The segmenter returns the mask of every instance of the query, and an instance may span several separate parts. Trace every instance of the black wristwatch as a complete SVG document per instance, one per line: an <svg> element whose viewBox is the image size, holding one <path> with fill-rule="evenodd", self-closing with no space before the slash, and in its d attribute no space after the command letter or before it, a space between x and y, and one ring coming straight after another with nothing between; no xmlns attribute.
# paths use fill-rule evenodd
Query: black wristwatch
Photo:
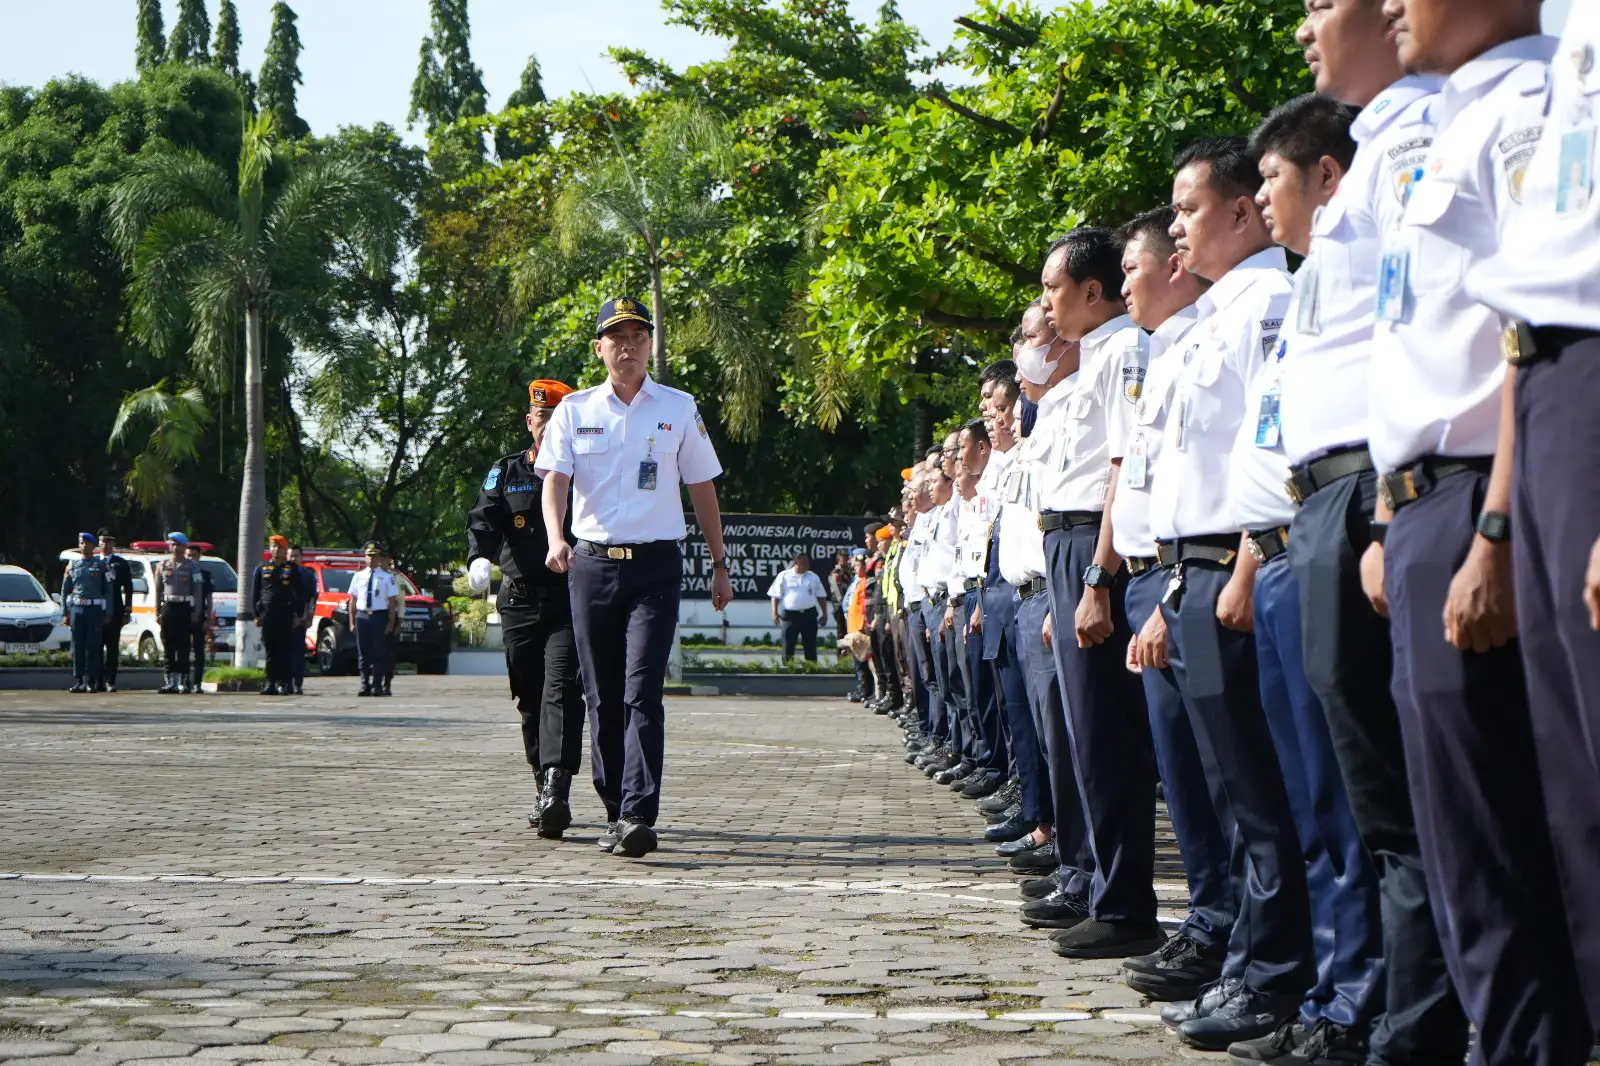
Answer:
<svg viewBox="0 0 1600 1066"><path fill-rule="evenodd" d="M1389 527L1389 523L1383 521L1371 520L1368 525L1370 540L1380 546L1384 544L1387 531Z"/></svg>
<svg viewBox="0 0 1600 1066"><path fill-rule="evenodd" d="M1084 571L1083 580L1087 587L1095 589L1108 589L1112 587L1115 579L1113 573L1099 564L1092 564Z"/></svg>
<svg viewBox="0 0 1600 1066"><path fill-rule="evenodd" d="M728 568L726 556L722 559L713 561L711 565L713 569L720 569L726 571Z"/></svg>
<svg viewBox="0 0 1600 1066"><path fill-rule="evenodd" d="M1484 511L1479 514L1476 523L1476 532L1485 539L1496 544L1508 543L1511 537L1510 516L1504 512Z"/></svg>

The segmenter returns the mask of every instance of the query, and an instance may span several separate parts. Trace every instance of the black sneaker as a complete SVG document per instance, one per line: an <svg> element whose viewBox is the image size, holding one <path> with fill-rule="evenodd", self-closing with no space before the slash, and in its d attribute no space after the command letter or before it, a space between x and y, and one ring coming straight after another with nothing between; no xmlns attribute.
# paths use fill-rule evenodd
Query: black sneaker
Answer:
<svg viewBox="0 0 1600 1066"><path fill-rule="evenodd" d="M1033 928L1060 929L1070 929L1089 919L1090 915L1088 898L1059 890L1049 896L1024 904L1019 912L1023 923Z"/></svg>
<svg viewBox="0 0 1600 1066"><path fill-rule="evenodd" d="M1056 892L1060 886L1060 872L1058 868L1047 876L1029 879L1022 881L1019 886L1019 892L1025 900L1035 900L1044 898Z"/></svg>
<svg viewBox="0 0 1600 1066"><path fill-rule="evenodd" d="M1303 1044L1291 1057L1289 1061L1296 1064L1304 1062L1314 1066L1362 1066L1368 1059L1369 1043L1365 1031L1347 1028L1321 1018Z"/></svg>
<svg viewBox="0 0 1600 1066"><path fill-rule="evenodd" d="M973 805L978 812L984 815L1001 812L1020 801L1020 783L1015 779L1011 779L1004 784L994 793Z"/></svg>
<svg viewBox="0 0 1600 1066"><path fill-rule="evenodd" d="M619 822L607 823L606 828L597 840L597 845L603 852L612 853L617 845L619 834Z"/></svg>
<svg viewBox="0 0 1600 1066"><path fill-rule="evenodd" d="M654 851L658 846L658 839L653 829L641 819L631 815L624 815L616 825L618 836L614 853L631 858L640 858Z"/></svg>
<svg viewBox="0 0 1600 1066"><path fill-rule="evenodd" d="M1165 935L1158 925L1133 922L1108 922L1090 918L1065 931L1052 935L1052 951L1064 957L1078 959L1122 958L1155 950L1165 941Z"/></svg>
<svg viewBox="0 0 1600 1066"><path fill-rule="evenodd" d="M1307 1041L1307 1032L1296 1016L1285 1021L1273 1032L1263 1037L1233 1043L1227 1049L1230 1059L1239 1063L1258 1063L1280 1061L1291 1061L1294 1054Z"/></svg>
<svg viewBox="0 0 1600 1066"><path fill-rule="evenodd" d="M1155 1000L1168 1002L1193 999L1221 975L1222 961L1220 954L1205 949L1191 937L1181 933L1167 941L1159 950L1148 955L1125 959L1123 965L1127 972L1125 980L1129 987Z"/></svg>

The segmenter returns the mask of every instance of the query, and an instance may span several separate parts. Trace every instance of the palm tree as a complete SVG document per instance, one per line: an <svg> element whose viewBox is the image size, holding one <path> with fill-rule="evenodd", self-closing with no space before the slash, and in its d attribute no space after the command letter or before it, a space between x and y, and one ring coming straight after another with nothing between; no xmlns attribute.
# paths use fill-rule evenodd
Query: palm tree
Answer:
<svg viewBox="0 0 1600 1066"><path fill-rule="evenodd" d="M317 297L328 274L334 232L343 228L379 257L392 245L392 199L366 166L345 155L317 155L304 162L279 157L274 117L265 113L247 123L234 182L219 166L192 150L155 153L141 158L114 190L110 211L110 236L132 267L132 328L159 359L178 357L186 344L193 378L214 394L223 395L232 385L238 336L243 332L246 453L240 494L237 569L245 580L258 562L265 532L265 447L263 358L269 324L296 341L316 334L320 317ZM241 612L235 644L235 665L254 665L255 633L247 612ZM278 161L288 177L269 189L268 173Z"/></svg>
<svg viewBox="0 0 1600 1066"><path fill-rule="evenodd" d="M168 391L166 378L153 385L128 394L120 406L107 447L108 452L129 437L136 425L154 422L145 449L138 455L126 477L126 485L131 495L141 506L157 510L165 528L177 526L168 520L177 499L179 482L178 465L198 459L206 428L212 420L203 392L196 384L180 385L173 391Z"/></svg>
<svg viewBox="0 0 1600 1066"><path fill-rule="evenodd" d="M652 344L652 374L664 384L669 378L662 281L677 244L724 226L726 219L712 187L732 172L733 148L719 117L701 105L678 101L666 104L630 150L613 134L613 151L594 166L574 174L551 206L549 242L532 249L517 271L517 292L524 305L565 284L574 261L626 256L646 267L650 280L651 316L655 326Z"/></svg>

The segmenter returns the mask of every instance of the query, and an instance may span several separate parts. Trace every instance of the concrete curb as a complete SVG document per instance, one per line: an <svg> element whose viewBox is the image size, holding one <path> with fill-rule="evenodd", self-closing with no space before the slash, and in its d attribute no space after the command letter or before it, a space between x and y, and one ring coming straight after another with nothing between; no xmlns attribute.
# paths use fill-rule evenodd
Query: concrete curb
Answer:
<svg viewBox="0 0 1600 1066"><path fill-rule="evenodd" d="M689 672L683 677L694 695L736 695L814 697L845 697L854 688L855 680L851 674L826 674L708 673Z"/></svg>
<svg viewBox="0 0 1600 1066"><path fill-rule="evenodd" d="M66 690L71 687L73 675L70 668L5 667L0 669L0 691ZM154 691L164 683L164 671L157 669L121 667L118 672L117 684L119 691Z"/></svg>

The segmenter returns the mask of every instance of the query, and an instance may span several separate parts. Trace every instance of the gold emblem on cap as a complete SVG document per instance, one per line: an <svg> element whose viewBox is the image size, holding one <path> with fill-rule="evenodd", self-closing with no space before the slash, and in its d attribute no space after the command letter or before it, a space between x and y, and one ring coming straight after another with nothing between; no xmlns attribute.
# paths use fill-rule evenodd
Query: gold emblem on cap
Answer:
<svg viewBox="0 0 1600 1066"><path fill-rule="evenodd" d="M536 387L533 391L533 401L537 404L543 404L546 399L546 390L542 387Z"/></svg>
<svg viewBox="0 0 1600 1066"><path fill-rule="evenodd" d="M614 311L619 314L627 314L636 312L636 305L629 298L622 298L615 301L614 306Z"/></svg>

